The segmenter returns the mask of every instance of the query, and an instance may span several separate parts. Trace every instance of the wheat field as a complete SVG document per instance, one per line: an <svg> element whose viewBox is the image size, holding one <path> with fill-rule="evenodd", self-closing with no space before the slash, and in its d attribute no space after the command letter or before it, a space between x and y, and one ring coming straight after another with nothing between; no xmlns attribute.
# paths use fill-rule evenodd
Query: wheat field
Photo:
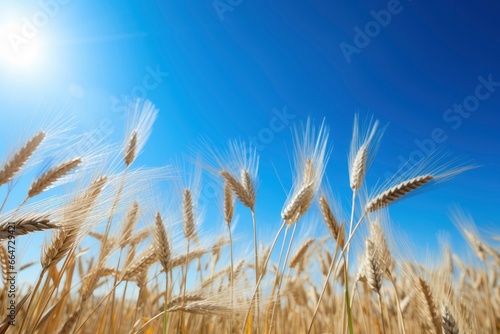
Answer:
<svg viewBox="0 0 500 334"><path fill-rule="evenodd" d="M5 156L0 171L0 186L4 188L6 197L0 210L0 261L2 268L0 333L392 333L496 333L500 327L500 288L498 280L500 257L494 237L486 240L476 229L472 217L457 208L452 218L474 256L461 258L445 243L433 257L440 260L436 265L426 265L413 260L402 240L392 236L388 208L411 195L444 181L473 167L443 159L439 152L372 189L368 189L364 181L378 149L385 128L372 118L362 121L355 115L348 165L352 202L343 204L334 196L325 171L331 152L327 124L309 121L294 129L293 184L280 212L274 214L282 220L268 244L257 239L262 226L256 204L259 200L258 190L267 186L259 183L259 157L255 149L241 141L232 141L224 148L214 147L208 140L201 142L199 158L195 151L185 163L162 168L136 167L136 159L145 147L158 111L149 101L138 101L131 115L124 142L119 144L97 142L76 151L85 136L70 136L63 125L39 129ZM20 262L11 242L33 233L47 235L36 264ZM204 227L207 212L200 202L200 190L206 177L218 183L218 198L212 204L221 217L211 217L210 221L220 221L222 234ZM25 195L24 200L12 204L11 191L52 152L61 152L59 161L55 161L31 182L28 189L15 189ZM253 235L235 237L237 215L251 218ZM301 223L318 225L319 235L302 235ZM29 266L39 266L38 276L28 277L23 274ZM17 272L15 299L10 295L12 271ZM158 191L157 183L170 179L175 186ZM56 187L63 195L50 196Z"/></svg>

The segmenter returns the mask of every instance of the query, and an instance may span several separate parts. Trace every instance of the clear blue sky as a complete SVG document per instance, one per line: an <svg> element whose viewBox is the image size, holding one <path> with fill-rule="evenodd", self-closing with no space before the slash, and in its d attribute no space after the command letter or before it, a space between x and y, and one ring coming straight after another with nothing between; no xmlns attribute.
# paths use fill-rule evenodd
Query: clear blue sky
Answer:
<svg viewBox="0 0 500 334"><path fill-rule="evenodd" d="M279 212L286 198L272 166L276 167L286 188L291 185L289 159L291 148L290 124L275 123L274 118L285 111L296 122L310 116L318 122L324 117L331 130L331 141L334 146L327 175L347 211L350 197L346 161L354 113L371 114L389 125L377 157L368 176L368 184L372 185L387 173L396 171L401 159L419 155L417 141L430 145L438 139L453 156L465 158L483 166L456 178L432 191L402 202L391 208L393 222L423 248L436 244L436 233L445 230L458 237L448 218L449 209L456 204L471 212L480 226L498 229L500 197L500 6L492 2L358 1L354 2L226 0L214 1L113 1L49 0L16 2L0 0L0 120L2 153L12 140L2 130L23 125L19 120L33 117L34 113L50 115L53 104L66 103L64 112L77 118L81 130L98 129L101 122L109 120L117 124L111 137L121 143L123 124L121 117L127 96L144 96L154 102L160 110L153 134L137 164L161 167L197 143L201 134L218 143L237 137L244 139L257 138L261 156L260 183L257 213L270 231L279 223ZM245 235L248 223L239 224L239 233Z"/></svg>

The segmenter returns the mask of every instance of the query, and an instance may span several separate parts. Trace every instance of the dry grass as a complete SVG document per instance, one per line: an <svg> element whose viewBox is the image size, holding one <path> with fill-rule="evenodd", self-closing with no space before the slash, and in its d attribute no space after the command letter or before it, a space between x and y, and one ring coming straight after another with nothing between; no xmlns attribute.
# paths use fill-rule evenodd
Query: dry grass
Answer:
<svg viewBox="0 0 500 334"><path fill-rule="evenodd" d="M454 221L477 256L472 262L458 256L448 247L433 257L442 259L442 263L424 265L407 259L404 245L393 242L385 209L449 173L443 168L430 169L420 166L406 178L396 178L383 189L369 192L365 181L380 139L379 122L370 120L366 130L359 129L356 118L349 164L350 187L354 195L348 218L336 211L338 200L320 193L320 188L331 194L323 179L329 154L327 127L323 124L316 130L309 121L295 133L294 176L288 197L282 205L282 224L271 245L257 244L257 228L269 223L258 221L258 157L255 150L238 142L231 142L227 154L213 147L215 167L206 162L207 170L220 181L219 203L207 203L220 209L221 216L203 218L198 186L195 182L174 193L175 211L153 186L164 178L164 170L134 169L134 162L144 146L157 112L150 102L139 102L121 149L98 156L109 157L110 163L88 168L76 168L86 163L84 156L68 159L36 178L28 190L26 199L6 213L0 212L0 261L2 273L1 295L0 333L347 333L382 333L496 333L500 328L500 254L495 241L488 242L476 231L471 216L455 214ZM7 244L10 234L20 238L46 230L52 235L41 250L40 275L32 279L24 274L33 264L17 264L18 277L16 326L9 326L7 312L11 253ZM0 173L0 184L15 187L24 167L45 138L46 132L39 132L6 160ZM240 227L232 221L241 216L243 220L252 219L254 236L232 236ZM52 197L39 198L42 192L50 193L68 174L73 174L70 184L55 201ZM315 223L319 234L307 236L299 226ZM213 225L217 220L229 231L217 236ZM237 258L247 246L254 244L253 254ZM302 244L293 243L297 230ZM358 194L369 193L365 202ZM274 249L281 237L281 249ZM203 229L205 220L213 223ZM122 166L117 168L116 159L121 160ZM359 202L358 212L353 208Z"/></svg>

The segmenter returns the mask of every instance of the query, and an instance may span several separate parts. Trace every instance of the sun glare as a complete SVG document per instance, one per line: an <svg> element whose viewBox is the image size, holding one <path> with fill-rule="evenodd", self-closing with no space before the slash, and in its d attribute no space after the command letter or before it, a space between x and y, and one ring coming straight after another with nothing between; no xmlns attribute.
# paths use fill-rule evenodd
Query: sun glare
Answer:
<svg viewBox="0 0 500 334"><path fill-rule="evenodd" d="M20 25L15 20L0 22L0 67L17 71L28 70L32 71L38 68L42 65L42 61L44 57L43 42L43 36L35 31Z"/></svg>

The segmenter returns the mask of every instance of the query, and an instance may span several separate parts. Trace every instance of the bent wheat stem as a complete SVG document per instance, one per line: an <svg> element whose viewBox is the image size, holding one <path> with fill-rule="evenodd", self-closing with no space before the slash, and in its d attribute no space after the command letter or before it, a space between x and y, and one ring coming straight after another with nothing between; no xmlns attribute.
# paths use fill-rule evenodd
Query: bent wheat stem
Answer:
<svg viewBox="0 0 500 334"><path fill-rule="evenodd" d="M326 291L328 284L330 284L329 280L332 273L335 265L336 263L335 259L337 258L338 251L340 247L336 244L335 252L329 267L323 287L317 302L316 306L309 324L307 332L308 334L311 332L313 324L319 309L323 297Z"/></svg>
<svg viewBox="0 0 500 334"><path fill-rule="evenodd" d="M293 242L295 234L297 228L297 224L294 224L293 230L292 233L288 247L284 262L282 268L282 272L280 276L279 277L279 282L277 291L276 295L277 299L277 302L273 304L273 308L271 317L270 328L269 332L271 332L272 327L273 325L274 315L276 304L280 303L280 298L281 288L285 274L286 267Z"/></svg>
<svg viewBox="0 0 500 334"><path fill-rule="evenodd" d="M256 286L253 293L250 306L245 316L245 318L241 331L243 332L247 326L247 323L249 318L250 312L253 306L254 301L265 272L266 272L267 265L277 241L286 224L285 220L279 229L271 246L271 248L269 253L262 267L263 268L262 272L259 276L259 278Z"/></svg>

